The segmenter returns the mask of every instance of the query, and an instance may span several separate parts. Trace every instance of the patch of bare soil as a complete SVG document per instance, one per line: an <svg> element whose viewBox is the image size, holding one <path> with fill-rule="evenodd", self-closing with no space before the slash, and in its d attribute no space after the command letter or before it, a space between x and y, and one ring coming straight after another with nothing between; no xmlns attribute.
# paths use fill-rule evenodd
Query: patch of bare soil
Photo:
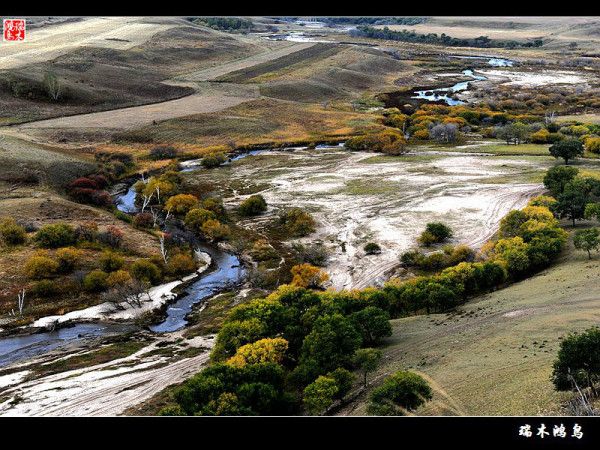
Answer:
<svg viewBox="0 0 600 450"><path fill-rule="evenodd" d="M541 193L541 185L507 181L503 184L491 184L488 179L500 176L515 176L531 167L529 162L504 160L498 157L460 154L442 154L383 158L363 153L329 150L272 152L249 157L234 164L228 175L239 183L251 182L270 186L260 192L271 207L269 213L275 215L277 211L291 205L303 208L313 213L319 222L317 233L301 240L307 242L321 240L327 247L331 255L326 271L330 274L332 287L339 289L361 288L382 283L391 269L399 265L399 255L417 244L415 239L429 221L442 221L451 226L455 233L452 244L464 243L477 248L493 235L502 217L511 210L525 206L529 198ZM369 242L375 242L383 248L381 255L366 255L362 247ZM227 200L230 205L237 205L246 195L238 195ZM258 228L267 219L263 217L255 221Z"/></svg>

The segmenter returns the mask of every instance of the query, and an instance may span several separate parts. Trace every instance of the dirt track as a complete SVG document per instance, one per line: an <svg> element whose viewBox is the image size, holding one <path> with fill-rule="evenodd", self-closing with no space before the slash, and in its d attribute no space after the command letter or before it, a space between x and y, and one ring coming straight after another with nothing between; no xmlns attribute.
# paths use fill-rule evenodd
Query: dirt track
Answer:
<svg viewBox="0 0 600 450"><path fill-rule="evenodd" d="M141 44L158 32L164 31L177 25L175 20L171 23L146 23L145 17L93 17L74 22L71 22L28 30L25 42L0 42L0 69L10 69L25 65L47 61L80 47L87 46L126 49Z"/></svg>
<svg viewBox="0 0 600 450"><path fill-rule="evenodd" d="M217 66L197 71L178 77L178 79L188 81L204 81L213 80L219 77L238 70L244 69L273 60L280 58L315 45L315 43L291 43L285 42L281 48L274 49L270 49L258 54Z"/></svg>
<svg viewBox="0 0 600 450"><path fill-rule="evenodd" d="M210 83L209 81L233 71L254 66L301 50L310 47L314 43L290 43L285 42L282 48L270 49L252 56L178 77L164 83L191 86L197 89L196 93L182 98L158 103L86 114L63 117L32 122L22 125L19 129L23 131L30 129L109 129L120 130L138 127L160 121L195 114L217 112L259 97L258 87L251 85L237 85L225 83Z"/></svg>
<svg viewBox="0 0 600 450"><path fill-rule="evenodd" d="M70 128L83 129L125 129L143 126L153 122L195 114L216 112L259 97L258 90L253 86L236 87L216 85L201 85L197 93L178 99L152 104L93 113L44 120L28 123L18 128L22 130L31 129L66 129Z"/></svg>

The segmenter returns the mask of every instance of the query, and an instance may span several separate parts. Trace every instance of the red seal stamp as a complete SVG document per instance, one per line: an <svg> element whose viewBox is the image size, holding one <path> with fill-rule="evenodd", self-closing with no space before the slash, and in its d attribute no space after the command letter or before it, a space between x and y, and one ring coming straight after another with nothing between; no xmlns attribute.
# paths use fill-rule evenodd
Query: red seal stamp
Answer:
<svg viewBox="0 0 600 450"><path fill-rule="evenodd" d="M26 33L26 23L25 19L3 19L3 41L24 41Z"/></svg>

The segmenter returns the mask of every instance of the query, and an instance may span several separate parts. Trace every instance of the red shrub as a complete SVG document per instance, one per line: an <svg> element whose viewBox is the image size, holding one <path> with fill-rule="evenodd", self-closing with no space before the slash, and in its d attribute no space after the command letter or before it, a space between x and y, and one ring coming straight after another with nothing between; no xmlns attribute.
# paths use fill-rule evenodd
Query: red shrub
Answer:
<svg viewBox="0 0 600 450"><path fill-rule="evenodd" d="M133 219L133 225L139 228L151 228L153 225L153 218L152 214L148 213L138 213Z"/></svg>
<svg viewBox="0 0 600 450"><path fill-rule="evenodd" d="M104 188L108 186L109 182L105 176L100 174L95 174L88 176L88 178L93 181L97 184L99 188Z"/></svg>
<svg viewBox="0 0 600 450"><path fill-rule="evenodd" d="M92 189L96 190L100 187L96 181L90 178L86 177L80 177L73 181L69 186L69 188L73 190L76 189Z"/></svg>

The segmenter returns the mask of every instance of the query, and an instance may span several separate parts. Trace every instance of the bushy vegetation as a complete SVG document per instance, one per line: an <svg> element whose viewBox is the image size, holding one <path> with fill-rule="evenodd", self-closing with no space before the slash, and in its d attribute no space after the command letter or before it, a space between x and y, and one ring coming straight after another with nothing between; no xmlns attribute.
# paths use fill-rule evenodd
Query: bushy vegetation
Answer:
<svg viewBox="0 0 600 450"><path fill-rule="evenodd" d="M34 239L38 244L40 246L46 248L56 248L71 245L75 243L76 239L75 231L71 225L64 223L58 223L52 224L45 225L39 229L35 235Z"/></svg>
<svg viewBox="0 0 600 450"><path fill-rule="evenodd" d="M303 263L292 267L291 271L292 277L291 285L307 288L314 288L318 289L323 287L323 285L329 278L327 273L318 268L307 263Z"/></svg>
<svg viewBox="0 0 600 450"><path fill-rule="evenodd" d="M443 33L439 35L435 33L421 34L411 30L405 30L395 31L391 30L387 27L380 29L365 25L361 25L349 32L353 36L399 41L444 45L445 46L470 47L493 48L539 47L543 45L543 40L539 39L523 42L523 41L491 39L486 36L481 36L474 38L457 38L449 36Z"/></svg>
<svg viewBox="0 0 600 450"><path fill-rule="evenodd" d="M251 20L235 17L202 17L200 18L191 19L196 23L201 24L218 30L229 31L235 30L236 31L242 30L243 31L249 31L253 28L253 24Z"/></svg>
<svg viewBox="0 0 600 450"><path fill-rule="evenodd" d="M179 253L170 257L166 266L166 271L170 274L176 276L180 276L187 275L195 271L197 267L193 257L188 254L183 253Z"/></svg>
<svg viewBox="0 0 600 450"><path fill-rule="evenodd" d="M377 152L392 155L399 155L408 151L406 147L407 142L403 134L391 129L380 132L361 135L351 138L345 142L345 147L350 150L355 151L366 151Z"/></svg>
<svg viewBox="0 0 600 450"><path fill-rule="evenodd" d="M35 280L52 277L59 269L59 263L50 257L47 252L41 251L27 260L24 269L28 277Z"/></svg>
<svg viewBox="0 0 600 450"><path fill-rule="evenodd" d="M279 223L290 237L303 237L315 231L316 227L316 221L308 212L304 211L300 208L290 208L281 212L279 216Z"/></svg>
<svg viewBox="0 0 600 450"><path fill-rule="evenodd" d="M401 255L401 261L404 266L409 267L414 267L426 271L438 271L447 267L453 266L463 262L474 262L476 255L476 251L465 245L459 245L457 246L445 245L441 251L431 252L426 254L418 249L409 250Z"/></svg>
<svg viewBox="0 0 600 450"><path fill-rule="evenodd" d="M57 261L59 265L58 270L62 273L69 273L76 269L82 255L82 252L76 248L72 247L65 247L57 250L55 254Z"/></svg>
<svg viewBox="0 0 600 450"><path fill-rule="evenodd" d="M553 368L552 379L556 389L561 391L568 390L577 390L577 388L586 388L590 390L595 398L598 396L598 383L600 380L600 330L597 326L578 334L571 334L561 341L558 355Z"/></svg>
<svg viewBox="0 0 600 450"><path fill-rule="evenodd" d="M124 266L125 260L122 256L114 252L110 251L104 251L100 257L99 261L100 267L103 271L108 272L114 272L120 269Z"/></svg>
<svg viewBox="0 0 600 450"><path fill-rule="evenodd" d="M321 267L325 267L329 258L329 253L325 245L318 243L304 245L299 243L294 243L292 247L297 253L299 259L301 263L308 263L315 266Z"/></svg>
<svg viewBox="0 0 600 450"><path fill-rule="evenodd" d="M322 18L318 18L319 21L332 24L358 24L365 25L363 24L374 25L415 25L427 22L427 17L324 17Z"/></svg>
<svg viewBox="0 0 600 450"><path fill-rule="evenodd" d="M25 243L27 239L27 234L25 228L17 223L13 218L5 218L0 221L0 240L4 245L9 246L13 246L20 245Z"/></svg>
<svg viewBox="0 0 600 450"><path fill-rule="evenodd" d="M371 393L369 398L370 402L367 410L370 415L393 416L405 415L407 411L413 410L420 406L432 398L432 392L430 387L426 381L420 376L414 373L407 371L400 371L386 378L382 385L374 389Z"/></svg>
<svg viewBox="0 0 600 450"><path fill-rule="evenodd" d="M212 153L202 158L201 163L203 167L211 169L219 166L226 162L227 159L224 153Z"/></svg>
<svg viewBox="0 0 600 450"><path fill-rule="evenodd" d="M171 146L158 146L150 149L150 159L156 160L171 159L177 157L178 151L175 147Z"/></svg>
<svg viewBox="0 0 600 450"><path fill-rule="evenodd" d="M381 247L376 243L370 242L365 245L363 249L367 255L373 255L380 254L381 252Z"/></svg>
<svg viewBox="0 0 600 450"><path fill-rule="evenodd" d="M84 289L89 292L99 292L104 291L109 286L107 281L108 277L108 273L101 270L93 270L84 277L83 284Z"/></svg>
<svg viewBox="0 0 600 450"><path fill-rule="evenodd" d="M112 203L112 198L108 192L104 189L109 183L108 179L104 176L99 174L76 178L67 188L70 196L77 202L103 207L109 207Z"/></svg>
<svg viewBox="0 0 600 450"><path fill-rule="evenodd" d="M255 216L261 214L267 210L267 204L263 196L258 194L256 195L252 195L242 202L239 207L239 213L243 216Z"/></svg>
<svg viewBox="0 0 600 450"><path fill-rule="evenodd" d="M165 208L173 213L173 214L185 216L190 210L198 208L199 204L199 201L197 197L191 194L178 194L171 197L167 200L165 204Z"/></svg>
<svg viewBox="0 0 600 450"><path fill-rule="evenodd" d="M508 144L517 145L528 143L547 144L557 144L553 151L559 157L567 156L569 160L582 154L583 149L593 153L600 145L599 126L590 123L581 124L574 122L560 126L546 116L549 106L560 107L568 103L570 108L578 108L585 104L590 104L590 100L571 93L546 93L537 91L520 95L527 99L523 101L516 101L512 91L508 91L509 99L503 100L490 99L489 92L476 105L457 105L453 106L424 103L415 110L406 110L405 105L396 103L392 94L381 94L378 98L391 107L382 111L381 122L388 127L399 129L408 139L408 143L426 140L434 140L441 144L455 143L463 140L465 134L476 132L485 138L495 138L503 140ZM501 89L493 93L499 96L504 94ZM357 144L363 139L360 135ZM563 141L569 143L557 145ZM573 152L566 149L573 147Z"/></svg>
<svg viewBox="0 0 600 450"><path fill-rule="evenodd" d="M151 261L147 259L139 259L134 262L131 266L129 271L133 277L141 281L145 281L150 283L154 285L159 283L161 281L162 277L161 271L157 265Z"/></svg>
<svg viewBox="0 0 600 450"><path fill-rule="evenodd" d="M431 222L426 225L426 229L422 232L417 241L422 245L428 247L434 244L442 243L446 241L451 238L453 234L452 230L448 226L443 223L439 222Z"/></svg>

